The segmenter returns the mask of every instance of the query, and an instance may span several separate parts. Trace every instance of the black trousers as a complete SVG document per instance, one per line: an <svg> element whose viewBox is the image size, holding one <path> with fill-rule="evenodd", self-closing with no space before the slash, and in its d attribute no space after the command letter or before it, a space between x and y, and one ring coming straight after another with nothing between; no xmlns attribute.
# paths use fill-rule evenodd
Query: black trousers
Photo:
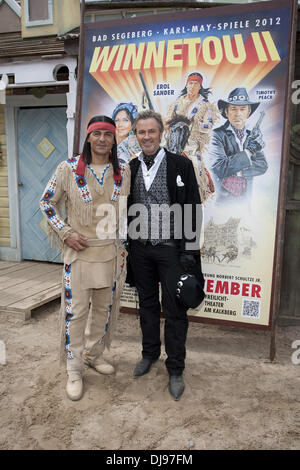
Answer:
<svg viewBox="0 0 300 470"><path fill-rule="evenodd" d="M140 322L142 333L142 356L153 361L159 358L161 350L160 329L160 319L161 307L159 299L159 282L161 283L162 297L162 309L165 319L165 349L167 354L166 365L169 374L176 375L181 375L184 368L184 364L186 353L185 345L188 328L188 323L187 310L178 304L174 293L169 292L166 283L166 275L168 270L174 266L179 264L179 250L174 246L159 245L153 246L148 243L145 245L138 241L132 241L130 247L130 258L136 286L139 295L140 315Z"/></svg>

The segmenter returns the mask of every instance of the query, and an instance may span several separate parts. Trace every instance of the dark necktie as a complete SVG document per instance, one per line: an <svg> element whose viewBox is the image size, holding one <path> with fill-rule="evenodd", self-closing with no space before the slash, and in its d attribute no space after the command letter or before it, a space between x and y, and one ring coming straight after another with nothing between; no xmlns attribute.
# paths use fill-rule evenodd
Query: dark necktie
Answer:
<svg viewBox="0 0 300 470"><path fill-rule="evenodd" d="M156 155L152 155L150 156L144 156L143 158L145 165L146 163L147 170L148 170L153 166L155 157L156 157Z"/></svg>
<svg viewBox="0 0 300 470"><path fill-rule="evenodd" d="M147 170L148 170L153 166L154 162L155 159L160 150L160 147L157 152L153 155L147 155L143 154L143 158L145 165L146 163Z"/></svg>
<svg viewBox="0 0 300 470"><path fill-rule="evenodd" d="M241 143L242 143L244 137L244 133L245 129L237 129L233 127L234 131Z"/></svg>

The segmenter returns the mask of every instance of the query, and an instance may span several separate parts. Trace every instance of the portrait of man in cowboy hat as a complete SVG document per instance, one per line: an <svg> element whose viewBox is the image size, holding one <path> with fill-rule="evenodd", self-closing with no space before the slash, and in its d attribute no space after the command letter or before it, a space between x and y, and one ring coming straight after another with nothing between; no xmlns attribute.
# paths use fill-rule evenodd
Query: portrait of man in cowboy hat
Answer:
<svg viewBox="0 0 300 470"><path fill-rule="evenodd" d="M216 204L222 204L228 202L238 202L247 201L248 207L252 191L253 177L264 174L267 170L268 166L263 150L265 144L263 140L263 135L258 125L253 132L248 128L247 123L248 118L256 111L260 103L250 101L246 88L237 88L230 92L227 100L218 100L218 107L221 114L226 120L225 124L213 130L211 146L209 154L209 165L213 176L216 189Z"/></svg>

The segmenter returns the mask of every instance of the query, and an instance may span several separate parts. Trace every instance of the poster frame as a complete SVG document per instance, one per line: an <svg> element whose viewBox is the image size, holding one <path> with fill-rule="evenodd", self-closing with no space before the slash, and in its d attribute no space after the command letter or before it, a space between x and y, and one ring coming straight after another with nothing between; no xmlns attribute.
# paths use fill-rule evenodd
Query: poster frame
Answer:
<svg viewBox="0 0 300 470"><path fill-rule="evenodd" d="M268 325L260 325L234 321L214 319L198 316L188 315L189 321L208 324L239 327L250 329L271 331L270 359L273 360L275 356L275 338L276 322L278 317L280 301L280 291L283 257L285 222L285 217L289 161L290 129L292 105L291 99L292 91L292 83L294 72L294 61L296 45L297 19L297 12L298 4L297 0L272 0L272 1L243 4L236 4L215 6L211 8L192 8L187 11L163 13L159 15L140 16L126 19L129 25L160 22L164 16L170 21L179 17L183 19L191 18L194 11L201 12L201 17L204 18L209 16L227 14L229 7L231 14L247 11L267 11L285 7L291 9L289 47L288 63L285 83L286 97L284 107L283 138L282 142L281 163L279 183L277 214L275 230L275 238L271 287L271 293ZM82 2L79 67L78 82L77 104L75 122L74 150L78 151L81 120L81 107L83 91L84 65L85 60L84 53L84 40L86 32L98 26L101 33L102 22L84 23L84 17L85 1ZM105 28L120 25L120 19L105 22ZM120 311L124 313L137 313L137 308L121 307Z"/></svg>

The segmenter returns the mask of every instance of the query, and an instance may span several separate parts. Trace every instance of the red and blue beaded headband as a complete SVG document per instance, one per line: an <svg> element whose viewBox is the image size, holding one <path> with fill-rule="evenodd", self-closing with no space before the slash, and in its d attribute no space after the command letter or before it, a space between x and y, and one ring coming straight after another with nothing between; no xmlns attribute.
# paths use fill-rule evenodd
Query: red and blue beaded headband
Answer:
<svg viewBox="0 0 300 470"><path fill-rule="evenodd" d="M116 130L116 129L114 125L106 122L98 121L100 122L95 122L89 125L88 129L87 130L88 134L89 134L94 131L99 130L106 130L113 133L115 136Z"/></svg>
<svg viewBox="0 0 300 470"><path fill-rule="evenodd" d="M200 85L202 85L203 79L199 76L195 74L194 75L190 75L187 79L187 84L190 81L196 81L200 83Z"/></svg>

